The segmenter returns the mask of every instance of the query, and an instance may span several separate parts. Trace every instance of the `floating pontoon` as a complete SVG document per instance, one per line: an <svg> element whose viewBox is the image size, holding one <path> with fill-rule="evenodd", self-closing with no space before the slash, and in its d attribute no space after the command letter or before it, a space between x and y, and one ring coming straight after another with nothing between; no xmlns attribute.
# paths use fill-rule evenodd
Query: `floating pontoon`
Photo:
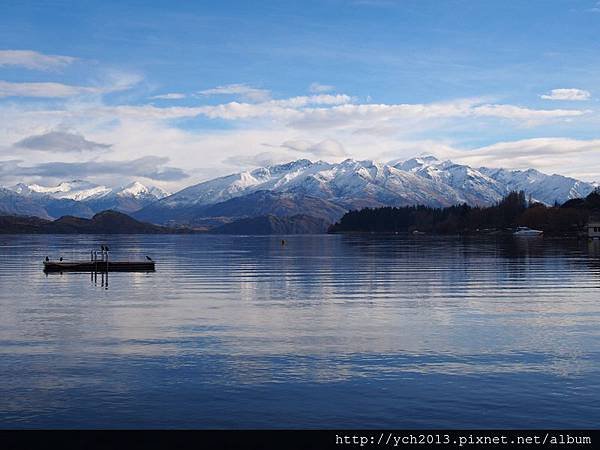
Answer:
<svg viewBox="0 0 600 450"><path fill-rule="evenodd" d="M145 261L109 261L109 250L107 246L102 246L100 251L92 250L90 253L90 260L68 261L61 258L57 261L51 260L47 257L43 263L45 272L63 272L67 271L76 272L113 272L117 271L126 272L150 272L155 270L155 262L147 256Z"/></svg>

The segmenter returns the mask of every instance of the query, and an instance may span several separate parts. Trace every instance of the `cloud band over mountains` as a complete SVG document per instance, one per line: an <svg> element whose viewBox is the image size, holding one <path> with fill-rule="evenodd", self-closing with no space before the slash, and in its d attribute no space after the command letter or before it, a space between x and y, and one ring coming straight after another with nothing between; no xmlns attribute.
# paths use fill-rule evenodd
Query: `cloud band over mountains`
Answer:
<svg viewBox="0 0 600 450"><path fill-rule="evenodd" d="M101 175L128 177L142 177L158 181L176 181L185 179L189 176L181 169L164 165L170 160L166 157L146 156L138 159L120 161L112 160L98 161L94 160L81 162L50 162L31 165L23 165L21 160L14 160L0 161L0 175L8 175L20 177L39 177L57 179L89 178Z"/></svg>

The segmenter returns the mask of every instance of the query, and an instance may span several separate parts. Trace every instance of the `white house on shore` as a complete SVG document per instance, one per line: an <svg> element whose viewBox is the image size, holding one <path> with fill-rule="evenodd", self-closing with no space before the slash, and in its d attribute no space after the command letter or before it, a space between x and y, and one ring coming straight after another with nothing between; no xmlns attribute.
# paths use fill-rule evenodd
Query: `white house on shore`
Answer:
<svg viewBox="0 0 600 450"><path fill-rule="evenodd" d="M590 221L587 225L588 233L588 237L591 239L600 239L600 220L592 220L594 221Z"/></svg>

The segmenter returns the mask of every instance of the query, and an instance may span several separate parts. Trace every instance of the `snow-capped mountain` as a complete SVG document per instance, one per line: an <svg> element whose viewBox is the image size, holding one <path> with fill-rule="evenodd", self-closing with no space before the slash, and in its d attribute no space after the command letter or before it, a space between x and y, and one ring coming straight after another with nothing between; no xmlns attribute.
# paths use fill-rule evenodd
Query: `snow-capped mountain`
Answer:
<svg viewBox="0 0 600 450"><path fill-rule="evenodd" d="M34 216L47 219L51 217L43 207L36 202L28 198L23 196L18 193L6 188L0 187L0 215L13 215Z"/></svg>
<svg viewBox="0 0 600 450"><path fill-rule="evenodd" d="M522 170L511 170L501 169L479 168L480 172L496 180L503 188L502 194L512 191L518 191L523 190L535 200L551 205L555 203L563 203L568 199L585 197L596 187L596 183L589 183L556 174L548 175L534 169Z"/></svg>
<svg viewBox="0 0 600 450"><path fill-rule="evenodd" d="M158 187L154 186L147 186L138 181L135 181L122 188L115 191L115 195L122 197L145 198L149 198L154 200L163 198L169 195L169 193L162 189Z"/></svg>
<svg viewBox="0 0 600 450"><path fill-rule="evenodd" d="M63 181L55 186L43 186L36 184L28 184L20 183L12 187L12 190L23 195L33 195L37 194L46 195L54 198L69 199L80 201L87 201L104 197L110 197L114 196L123 197L160 199L167 196L169 194L160 188L153 186L146 186L138 181L135 181L123 187L112 189L108 187L83 180Z"/></svg>
<svg viewBox="0 0 600 450"><path fill-rule="evenodd" d="M31 214L52 217L68 214L89 217L97 212L112 209L132 214L139 219L156 223L215 223L264 214L279 216L287 214L306 214L331 220L348 210L386 205L397 206L421 204L438 207L467 203L473 205L489 205L499 201L510 191L522 190L534 200L551 205L589 194L597 185L558 175L548 175L535 170L516 170L476 168L449 161L441 161L432 156L424 156L401 161L382 163L368 160L360 161L348 159L339 163L317 162L302 159L285 164L272 165L217 178L191 186L171 195L160 189L135 182L123 187L114 189L81 180L68 181L52 187L20 184L0 196L0 211L27 211Z"/></svg>
<svg viewBox="0 0 600 450"><path fill-rule="evenodd" d="M69 199L79 201L84 201L93 198L101 197L110 193L112 189L82 180L64 181L55 186L43 186L36 184L28 184L20 183L12 188L17 193L25 195L32 195L39 194L48 196L59 199Z"/></svg>
<svg viewBox="0 0 600 450"><path fill-rule="evenodd" d="M150 204L167 196L167 192L157 187L152 186L148 186L136 181L124 187L113 189L104 195L91 198L85 202L96 212L110 209L128 213L137 211Z"/></svg>
<svg viewBox="0 0 600 450"><path fill-rule="evenodd" d="M450 205L461 201L458 194L435 181L395 167L370 161L357 161L348 159L338 164L332 164L320 161L314 163L308 160L300 160L285 164L264 167L215 179L189 187L162 200L160 206L170 208L184 206L213 204L261 190L280 192L291 192L325 199L350 206L357 204L377 206L383 204L398 205L424 203L442 206Z"/></svg>
<svg viewBox="0 0 600 450"><path fill-rule="evenodd" d="M475 205L490 205L500 200L512 190L523 190L535 200L549 204L587 195L597 185L558 175L547 175L534 171L476 168L447 161L441 161L431 155L385 164L368 160L360 161L349 159L337 164L303 159L284 164L263 167L210 180L187 188L152 204L136 213L136 217L158 222L177 220L185 210L185 216L189 218L191 213L200 215L207 211L205 206L219 204L235 198L240 198L240 203L254 199L251 194L261 191L301 195L304 201L311 198L320 199L348 210L369 206L391 205L398 206L419 204L440 207L464 203Z"/></svg>
<svg viewBox="0 0 600 450"><path fill-rule="evenodd" d="M98 212L110 209L131 213L140 209L168 195L165 191L157 187L144 185L137 181L123 187L113 189L83 180L73 180L59 183L55 186L44 186L37 184L30 184L20 183L10 188L10 192L14 194L11 198L11 208L8 208L8 201L3 202L0 197L0 210L10 211L15 210L16 205L23 205L24 211L36 211L34 215L46 218L55 218L65 215L73 215L81 217L90 217ZM32 205L36 206L32 210Z"/></svg>

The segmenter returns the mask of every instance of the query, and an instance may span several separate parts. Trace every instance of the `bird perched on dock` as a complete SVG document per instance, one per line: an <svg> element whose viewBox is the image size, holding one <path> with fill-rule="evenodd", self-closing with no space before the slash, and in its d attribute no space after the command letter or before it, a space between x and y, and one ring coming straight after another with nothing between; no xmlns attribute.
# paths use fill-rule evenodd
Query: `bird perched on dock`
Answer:
<svg viewBox="0 0 600 450"><path fill-rule="evenodd" d="M151 258L148 256L146 256L146 259L149 261L153 261L152 258Z"/></svg>
<svg viewBox="0 0 600 450"><path fill-rule="evenodd" d="M49 258L50 257L46 256L45 261L48 262L49 262Z"/></svg>

